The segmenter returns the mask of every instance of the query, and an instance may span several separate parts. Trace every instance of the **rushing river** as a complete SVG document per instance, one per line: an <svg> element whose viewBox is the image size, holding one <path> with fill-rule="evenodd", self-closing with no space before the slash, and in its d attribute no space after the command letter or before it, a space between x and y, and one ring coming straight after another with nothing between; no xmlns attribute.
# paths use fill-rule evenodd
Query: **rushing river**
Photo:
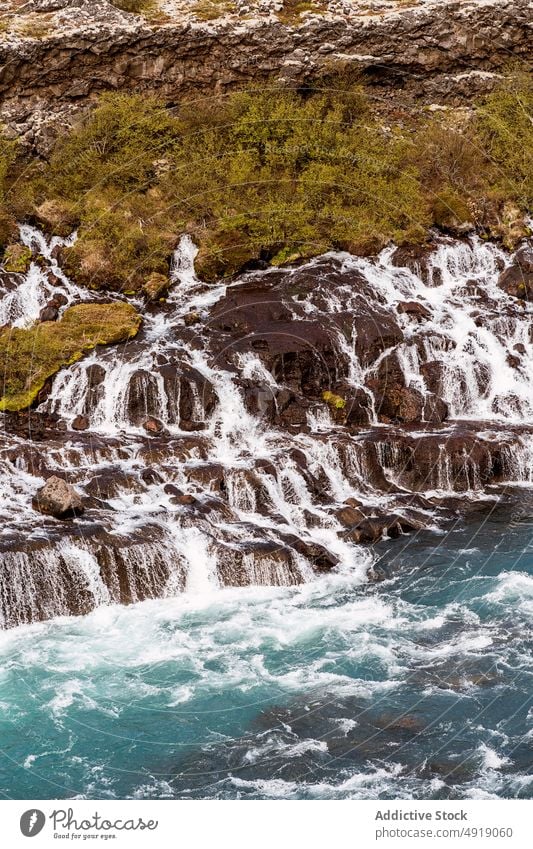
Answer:
<svg viewBox="0 0 533 849"><path fill-rule="evenodd" d="M489 518L451 525L443 535L424 533L404 544L383 543L374 550L388 577L378 585L361 584L348 570L299 587L232 589L100 609L83 618L62 619L3 632L0 642L1 734L0 789L9 798L444 798L531 797L533 793L532 723L533 701L533 544L527 508L509 526L509 509L497 506Z"/></svg>

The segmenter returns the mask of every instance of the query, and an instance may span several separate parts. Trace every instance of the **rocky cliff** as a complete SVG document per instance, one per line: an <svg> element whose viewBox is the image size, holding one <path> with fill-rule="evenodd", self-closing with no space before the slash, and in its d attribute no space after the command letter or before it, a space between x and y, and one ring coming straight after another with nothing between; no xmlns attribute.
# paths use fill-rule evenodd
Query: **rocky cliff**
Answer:
<svg viewBox="0 0 533 849"><path fill-rule="evenodd" d="M27 4L4 3L0 49L0 114L11 131L43 151L61 120L68 121L105 89L156 92L171 104L184 95L189 97L267 80L274 85L296 85L343 68L358 70L386 105L420 100L425 103L460 102L490 88L509 63L526 62L533 46L531 0L424 0L411 4L387 0L364 3L331 2L324 5L263 2L255 4L207 2L161 2L142 15L124 12L104 0L32 0Z"/></svg>

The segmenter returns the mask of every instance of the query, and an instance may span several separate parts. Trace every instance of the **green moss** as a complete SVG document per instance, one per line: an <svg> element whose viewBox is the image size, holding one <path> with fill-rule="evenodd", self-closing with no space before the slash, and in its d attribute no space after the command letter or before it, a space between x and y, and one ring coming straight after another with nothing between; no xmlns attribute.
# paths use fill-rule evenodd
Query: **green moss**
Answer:
<svg viewBox="0 0 533 849"><path fill-rule="evenodd" d="M109 303L105 304L80 304L67 309L60 321L39 323L27 329L7 328L0 332L0 361L2 365L2 396L0 400L0 410L20 410L30 406L48 378L55 374L59 369L75 362L97 345L124 341L135 336L139 328L141 319L132 306L124 303Z"/></svg>
<svg viewBox="0 0 533 849"><path fill-rule="evenodd" d="M26 273L29 269L32 258L32 253L30 248L20 244L11 244L6 247L3 260L3 267L7 272L20 273Z"/></svg>
<svg viewBox="0 0 533 849"><path fill-rule="evenodd" d="M342 410L346 405L346 401L340 396L335 394L330 391L324 391L322 395L323 400L331 407L335 410Z"/></svg>

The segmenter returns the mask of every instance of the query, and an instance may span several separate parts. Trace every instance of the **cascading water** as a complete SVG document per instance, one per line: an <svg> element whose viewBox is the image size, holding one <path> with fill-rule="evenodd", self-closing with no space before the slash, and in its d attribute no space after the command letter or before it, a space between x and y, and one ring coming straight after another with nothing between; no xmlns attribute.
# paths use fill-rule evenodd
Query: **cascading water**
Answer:
<svg viewBox="0 0 533 849"><path fill-rule="evenodd" d="M372 261L333 253L297 269L249 273L231 285L205 286L194 275L195 246L184 236L172 263L170 296L162 306L146 309L141 335L118 348L102 348L58 374L38 413L54 417L57 426L44 443L6 434L2 451L4 469L2 615L5 626L102 605L232 584L294 584L323 569L351 569L362 581L373 557L357 543L436 524L441 496L461 492L477 497L489 484L531 482L531 428L533 421L531 306L508 295L498 286L499 275L513 260L492 244L442 241L420 267L402 265L392 247ZM70 302L88 297L67 280L54 258L57 239L49 244L37 230L24 225L20 238L41 258L4 298L5 317L20 325L33 321L55 286ZM51 473L64 475L87 497L84 517L69 523L41 517L31 508L32 495ZM13 582L27 585L28 556L35 578L55 588L45 598L14 604ZM83 584L83 602L73 600L77 583ZM85 419L83 432L69 429L79 417ZM148 420L155 422L155 432L145 432Z"/></svg>
<svg viewBox="0 0 533 849"><path fill-rule="evenodd" d="M445 240L417 258L389 248L373 260L332 253L295 268L250 272L228 285L204 286L194 275L195 246L184 236L171 267L172 286L166 302L135 306L144 313L141 333L122 346L102 347L56 375L46 397L30 415L6 415L0 446L0 629L4 735L12 760L0 769L0 792L24 798L196 798L493 797L531 795L529 672L532 579L530 491L533 480L532 306L507 292L500 280L518 261L491 244ZM93 297L70 282L58 267L53 244L28 226L20 234L35 256L26 276L3 275L2 320L22 327L31 323L58 290L71 303ZM65 477L83 497L84 513L70 521L46 517L32 509L32 496L51 474ZM128 744L109 749L109 735Z"/></svg>

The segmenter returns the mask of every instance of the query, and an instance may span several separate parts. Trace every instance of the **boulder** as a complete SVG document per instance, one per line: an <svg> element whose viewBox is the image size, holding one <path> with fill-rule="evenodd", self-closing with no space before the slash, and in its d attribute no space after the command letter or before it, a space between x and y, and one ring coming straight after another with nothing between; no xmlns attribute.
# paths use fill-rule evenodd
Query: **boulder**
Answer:
<svg viewBox="0 0 533 849"><path fill-rule="evenodd" d="M89 420L87 416L82 415L78 415L73 419L71 426L73 430L82 431L88 429L89 425Z"/></svg>
<svg viewBox="0 0 533 849"><path fill-rule="evenodd" d="M45 485L38 490L33 500L33 507L41 513L63 519L78 515L83 512L83 505L81 497L71 484L56 476L52 476L46 481Z"/></svg>
<svg viewBox="0 0 533 849"><path fill-rule="evenodd" d="M392 386L387 388L378 400L376 405L380 421L409 423L418 422L422 420L424 408L424 401L423 397L418 390L411 388L399 386Z"/></svg>
<svg viewBox="0 0 533 849"><path fill-rule="evenodd" d="M512 264L501 273L497 284L510 296L524 300L533 300L533 250L528 247L523 247L516 253Z"/></svg>
<svg viewBox="0 0 533 849"><path fill-rule="evenodd" d="M366 518L363 512L355 507L349 506L347 505L336 511L336 517L341 524L348 528L353 527L357 525Z"/></svg>

